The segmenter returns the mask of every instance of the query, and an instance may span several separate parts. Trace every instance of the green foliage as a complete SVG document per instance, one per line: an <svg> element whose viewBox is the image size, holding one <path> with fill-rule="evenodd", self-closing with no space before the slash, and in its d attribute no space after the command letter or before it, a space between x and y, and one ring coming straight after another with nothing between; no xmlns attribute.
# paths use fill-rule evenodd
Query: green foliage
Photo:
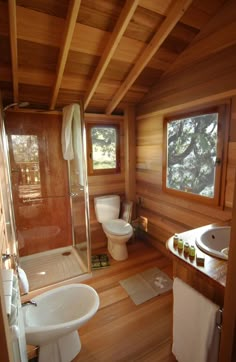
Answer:
<svg viewBox="0 0 236 362"><path fill-rule="evenodd" d="M94 169L101 169L116 168L116 130L114 127L110 127L106 126L107 127L94 127L91 129L91 133L93 149L93 165Z"/></svg>
<svg viewBox="0 0 236 362"><path fill-rule="evenodd" d="M214 187L215 165L217 146L217 113L202 115L169 122L167 130L168 140L168 166L167 187L174 189L210 197L214 197Z"/></svg>

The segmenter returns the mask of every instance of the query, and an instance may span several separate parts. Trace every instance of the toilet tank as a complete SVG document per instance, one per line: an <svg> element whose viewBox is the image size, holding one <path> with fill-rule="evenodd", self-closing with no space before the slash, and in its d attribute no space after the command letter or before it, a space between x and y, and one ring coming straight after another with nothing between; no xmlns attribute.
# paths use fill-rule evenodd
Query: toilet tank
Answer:
<svg viewBox="0 0 236 362"><path fill-rule="evenodd" d="M97 220L99 223L103 223L110 220L117 219L119 218L120 208L120 196L116 195L105 195L107 196L103 196L95 197L94 200L95 211Z"/></svg>

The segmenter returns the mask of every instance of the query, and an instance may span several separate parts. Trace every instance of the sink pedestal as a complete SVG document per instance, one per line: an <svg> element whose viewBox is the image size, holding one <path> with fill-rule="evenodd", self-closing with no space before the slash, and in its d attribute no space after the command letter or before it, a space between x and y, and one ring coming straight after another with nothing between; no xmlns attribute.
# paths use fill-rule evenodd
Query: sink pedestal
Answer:
<svg viewBox="0 0 236 362"><path fill-rule="evenodd" d="M74 331L65 336L60 338L56 341L49 344L40 346L39 353L39 362L43 362L47 361L54 362L69 362L73 360L80 351L81 347L81 344L79 335L77 331Z"/></svg>

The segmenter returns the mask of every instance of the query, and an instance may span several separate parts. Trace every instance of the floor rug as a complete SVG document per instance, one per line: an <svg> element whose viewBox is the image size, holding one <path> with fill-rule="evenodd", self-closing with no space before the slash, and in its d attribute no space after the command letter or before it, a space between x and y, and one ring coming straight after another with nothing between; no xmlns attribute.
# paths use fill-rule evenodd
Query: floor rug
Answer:
<svg viewBox="0 0 236 362"><path fill-rule="evenodd" d="M173 281L165 273L158 269L155 267L134 275L124 280L120 281L121 286L125 289L128 294L135 304L138 305L154 297L159 295L172 289Z"/></svg>

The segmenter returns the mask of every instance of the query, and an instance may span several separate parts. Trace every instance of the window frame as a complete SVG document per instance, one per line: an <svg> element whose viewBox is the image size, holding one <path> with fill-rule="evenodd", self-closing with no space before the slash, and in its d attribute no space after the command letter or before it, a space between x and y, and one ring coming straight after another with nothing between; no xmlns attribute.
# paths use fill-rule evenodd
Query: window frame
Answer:
<svg viewBox="0 0 236 362"><path fill-rule="evenodd" d="M197 202L208 205L222 208L224 205L226 179L227 157L229 125L229 108L228 104L222 104L211 107L198 109L199 110L187 110L183 113L180 113L164 118L163 127L163 153L162 176L162 188L164 192L176 197L180 197L186 200L196 201ZM216 162L214 197L212 198L204 196L173 189L167 187L166 183L167 177L167 125L169 122L200 115L208 114L211 113L218 113L217 145L217 154L216 158L220 160L220 163Z"/></svg>
<svg viewBox="0 0 236 362"><path fill-rule="evenodd" d="M121 172L121 160L120 151L121 147L120 144L121 140L120 135L120 123L118 122L110 122L112 121L106 122L99 121L95 122L89 122L89 120L86 124L87 144L87 154L88 174L89 176L93 175L97 175L116 174ZM95 127L98 128L114 128L116 131L117 142L116 143L116 168L98 169L94 169L93 166L92 151L93 153L92 146L91 130Z"/></svg>

